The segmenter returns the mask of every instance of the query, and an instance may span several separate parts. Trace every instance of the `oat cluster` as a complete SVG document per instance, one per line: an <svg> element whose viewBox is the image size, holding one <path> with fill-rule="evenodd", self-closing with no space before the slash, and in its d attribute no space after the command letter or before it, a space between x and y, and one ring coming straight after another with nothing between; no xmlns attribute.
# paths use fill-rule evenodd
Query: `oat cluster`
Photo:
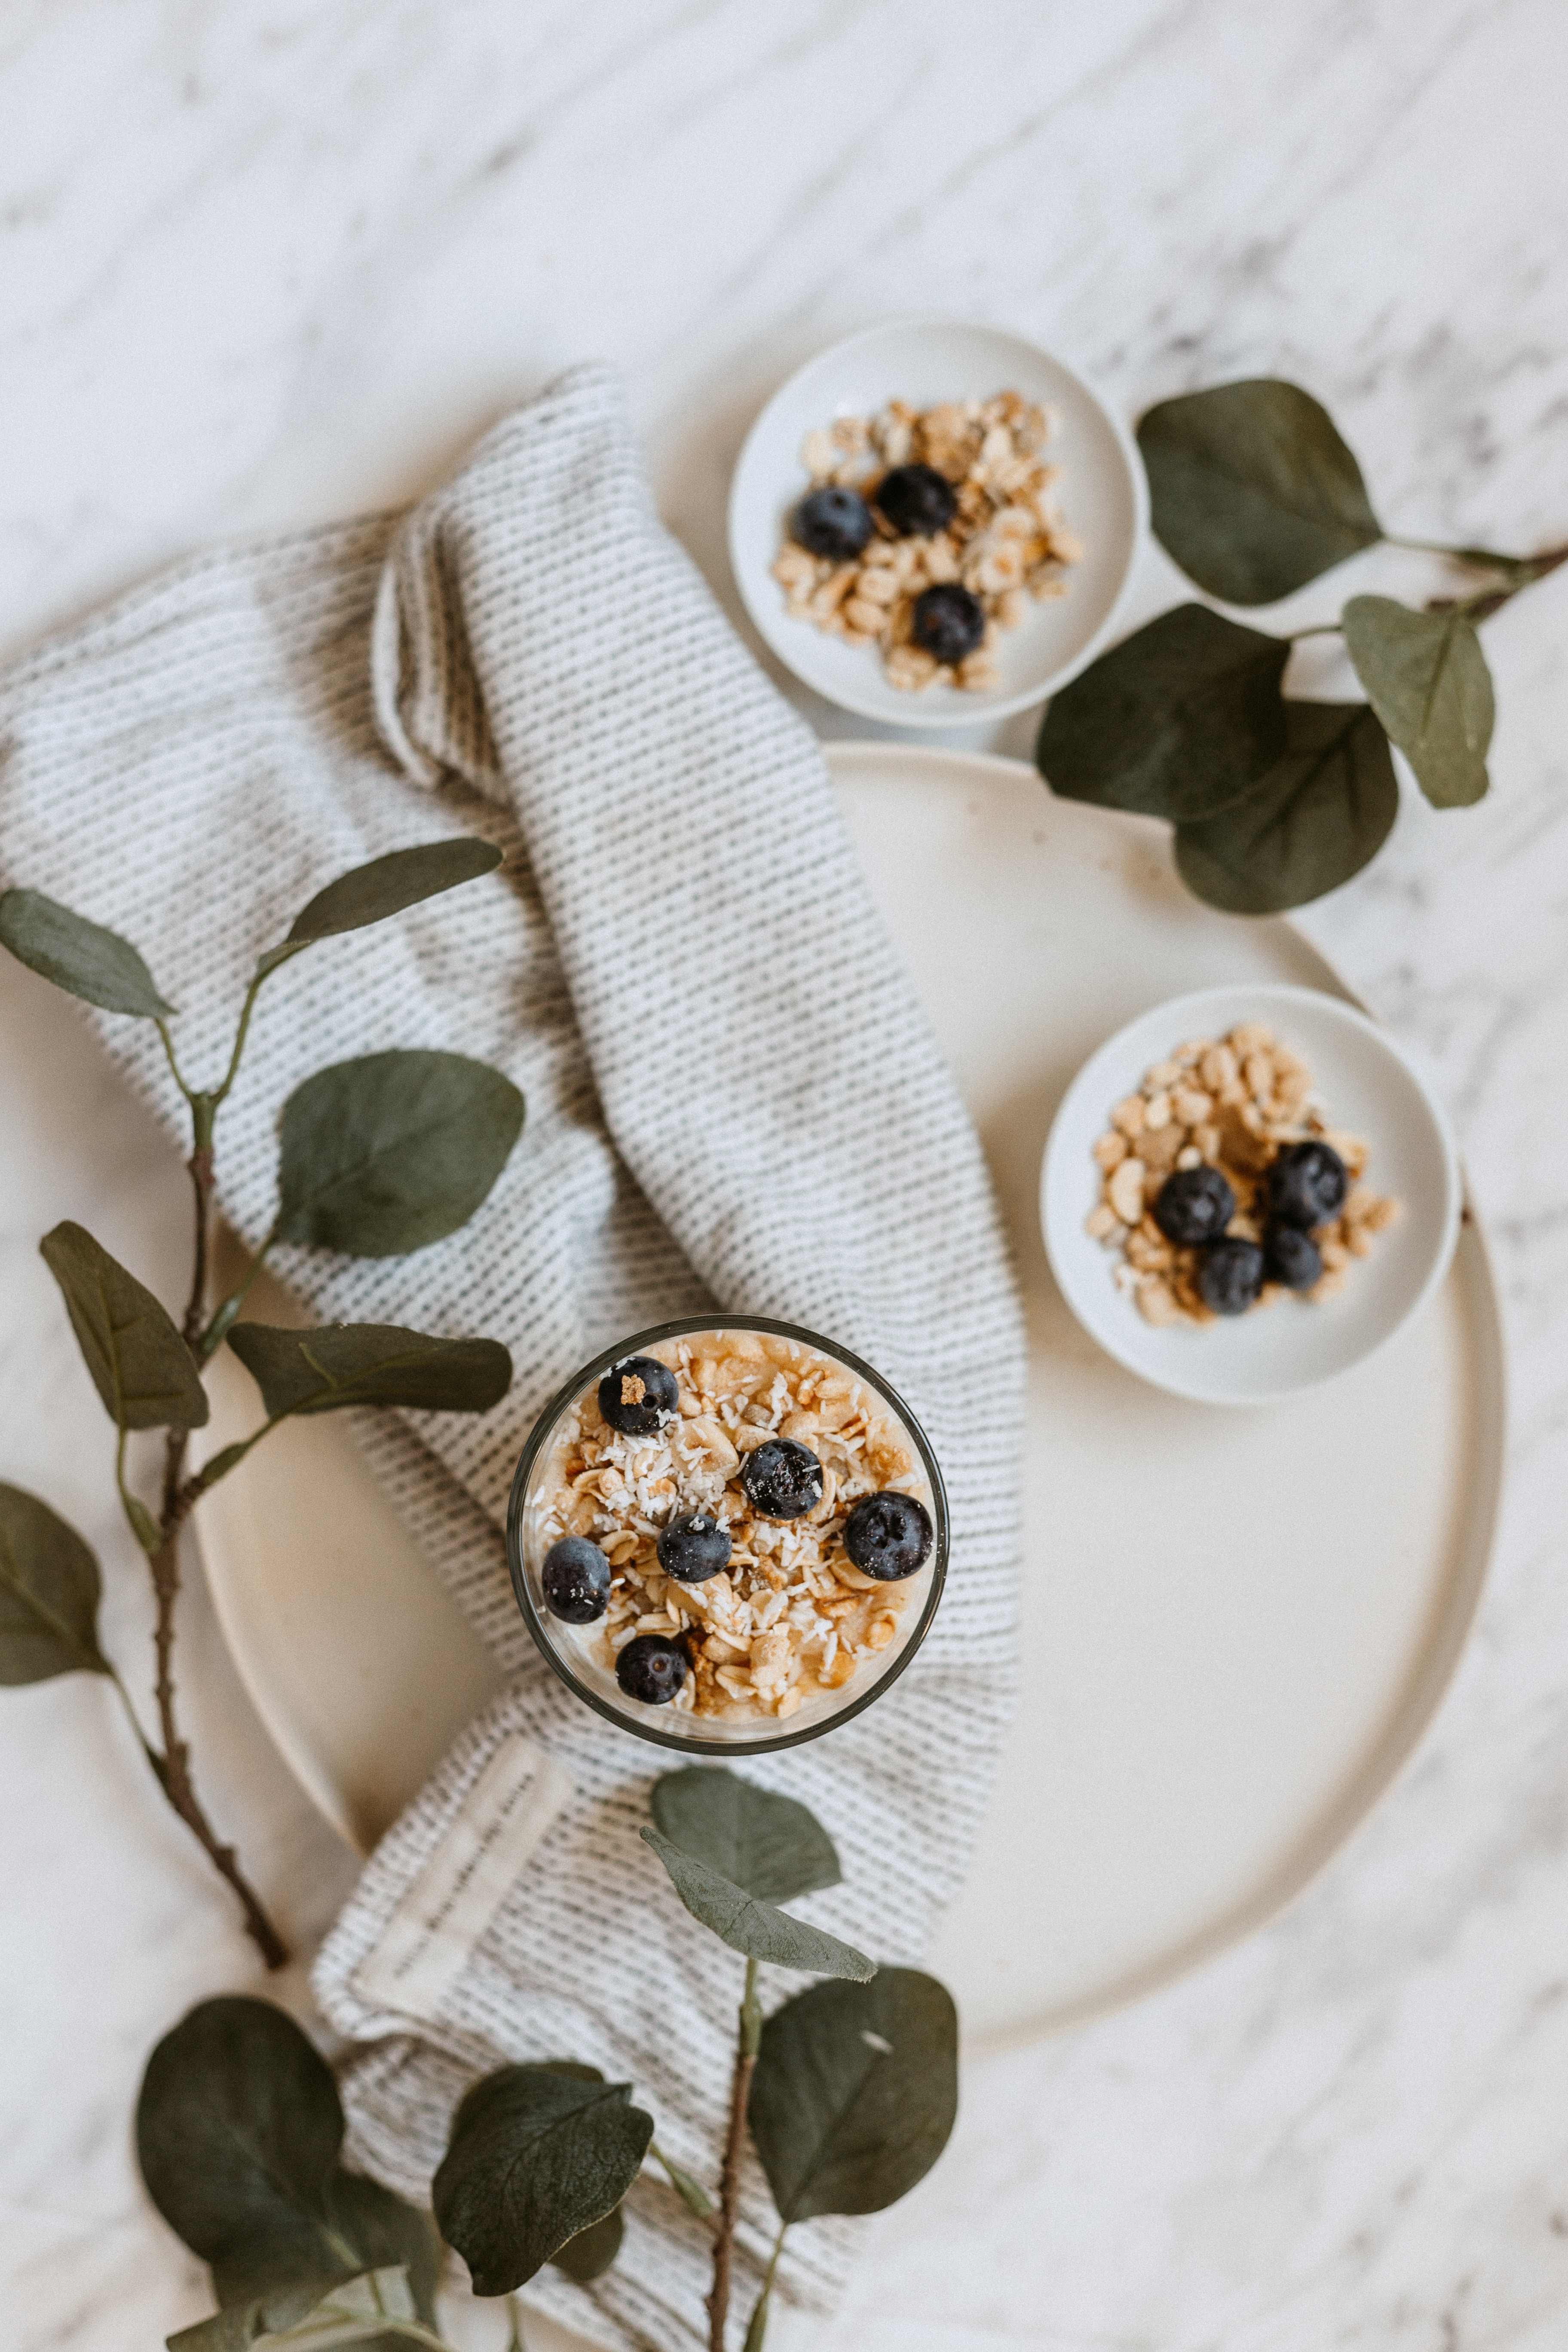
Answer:
<svg viewBox="0 0 1568 2352"><path fill-rule="evenodd" d="M1239 1203L1226 1234L1261 1244L1265 1237L1264 1179L1273 1160L1288 1145L1316 1138L1330 1146L1342 1160L1352 1183L1338 1217L1314 1233L1325 1271L1303 1297L1324 1303L1342 1289L1351 1260L1369 1255L1373 1236L1393 1223L1402 1205L1393 1197L1380 1197L1362 1181L1370 1154L1363 1139L1331 1126L1305 1064L1260 1024L1243 1024L1219 1040L1190 1042L1148 1072L1139 1091L1117 1105L1092 1153L1101 1171L1101 1199L1087 1221L1087 1232L1118 1255L1116 1279L1152 1325L1215 1320L1195 1288L1200 1250L1173 1244L1162 1234L1149 1209L1170 1171L1206 1163L1223 1171ZM1281 1285L1266 1282L1257 1304L1269 1306L1292 1295Z"/></svg>
<svg viewBox="0 0 1568 2352"><path fill-rule="evenodd" d="M616 1574L605 1618L574 1633L595 1662L612 1673L618 1650L637 1635L687 1636L694 1669L672 1703L674 1708L731 1722L788 1717L817 1695L844 1692L866 1661L889 1649L928 1571L896 1583L874 1580L848 1561L840 1540L848 1509L864 1496L898 1487L932 1506L923 1473L902 1431L876 1397L840 1365L801 1344L769 1334L715 1329L652 1349L678 1377L679 1413L650 1436L624 1435L604 1422L592 1384L567 1415L547 1473L538 1538L544 1550L563 1535L584 1536L605 1552ZM758 1516L737 1480L742 1456L776 1435L807 1444L823 1463L823 1496L806 1518L779 1523ZM700 1583L684 1584L663 1575L656 1552L657 1535L670 1518L699 1510L727 1527L733 1549L728 1569Z"/></svg>
<svg viewBox="0 0 1568 2352"><path fill-rule="evenodd" d="M1083 546L1055 512L1054 488L1059 471L1041 456L1052 426L1047 410L1006 390L985 402L947 403L919 413L897 399L873 418L847 417L807 435L801 455L814 488L828 483L855 489L871 504L876 534L858 559L836 564L787 540L772 570L785 592L787 612L855 645L879 646L890 684L915 692L939 681L972 691L990 690L1000 682L994 649L998 632L1020 625L1033 599L1055 599L1068 593L1065 568L1081 560ZM926 587L958 581L976 596L986 617L986 635L977 649L955 667L942 665L910 636L913 601ZM956 487L958 509L947 530L930 538L900 538L873 504L884 474L912 462L930 466Z"/></svg>

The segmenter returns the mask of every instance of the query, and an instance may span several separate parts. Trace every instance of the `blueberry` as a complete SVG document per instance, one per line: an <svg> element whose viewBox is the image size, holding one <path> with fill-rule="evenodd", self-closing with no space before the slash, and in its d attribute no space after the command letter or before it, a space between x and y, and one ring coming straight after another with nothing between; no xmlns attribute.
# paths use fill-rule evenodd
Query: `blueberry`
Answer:
<svg viewBox="0 0 1568 2352"><path fill-rule="evenodd" d="M1279 1222L1308 1230L1331 1221L1340 1211L1348 1187L1348 1175L1343 1161L1326 1143L1310 1139L1289 1147L1279 1153L1268 1171L1268 1202L1274 1216Z"/></svg>
<svg viewBox="0 0 1568 2352"><path fill-rule="evenodd" d="M731 1553L731 1540L726 1529L710 1516L698 1511L674 1518L658 1535L657 1545L658 1561L667 1574L686 1585L706 1581L727 1566Z"/></svg>
<svg viewBox="0 0 1568 2352"><path fill-rule="evenodd" d="M1264 1252L1258 1244L1240 1238L1223 1238L1208 1244L1200 1261L1197 1273L1197 1288L1204 1302L1215 1315L1232 1317L1244 1313L1256 1302L1263 1284Z"/></svg>
<svg viewBox="0 0 1568 2352"><path fill-rule="evenodd" d="M790 529L795 541L815 555L837 562L851 561L860 554L873 533L873 520L865 500L854 490L830 485L814 489L795 507Z"/></svg>
<svg viewBox="0 0 1568 2352"><path fill-rule="evenodd" d="M875 503L899 533L927 538L943 530L957 510L957 492L950 480L930 466L912 464L893 468L883 478L875 494Z"/></svg>
<svg viewBox="0 0 1568 2352"><path fill-rule="evenodd" d="M1296 1225L1281 1224L1273 1227L1266 1245L1266 1278L1297 1290L1310 1289L1317 1283L1323 1270L1320 1249L1308 1234Z"/></svg>
<svg viewBox="0 0 1568 2352"><path fill-rule="evenodd" d="M823 1467L816 1453L796 1442L775 1437L766 1441L745 1457L740 1475L742 1486L753 1509L765 1517L788 1520L804 1516L820 1500L824 1488Z"/></svg>
<svg viewBox="0 0 1568 2352"><path fill-rule="evenodd" d="M912 641L941 662L956 665L967 657L982 642L985 626L983 608L971 592L957 583L948 583L929 587L914 601L910 626Z"/></svg>
<svg viewBox="0 0 1568 2352"><path fill-rule="evenodd" d="M1165 1239L1180 1246L1207 1243L1224 1232L1237 1208L1236 1194L1221 1171L1206 1164L1173 1171L1162 1185L1152 1208L1155 1222Z"/></svg>
<svg viewBox="0 0 1568 2352"><path fill-rule="evenodd" d="M664 1364L647 1356L629 1356L614 1364L598 1383L597 1399L602 1416L614 1429L631 1435L647 1435L658 1430L676 1411L679 1396L676 1378Z"/></svg>
<svg viewBox="0 0 1568 2352"><path fill-rule="evenodd" d="M850 1511L844 1530L844 1548L851 1562L867 1575L882 1581L899 1580L915 1573L927 1560L933 1540L933 1528L927 1511L916 1498L898 1490L886 1490L860 1499Z"/></svg>
<svg viewBox="0 0 1568 2352"><path fill-rule="evenodd" d="M676 1697L689 1673L689 1658L683 1644L662 1635L649 1634L634 1638L620 1650L616 1662L616 1678L623 1692L629 1697L648 1705L664 1705Z"/></svg>
<svg viewBox="0 0 1568 2352"><path fill-rule="evenodd" d="M542 1570L542 1583L547 1606L552 1614L571 1623L591 1623L604 1615L610 1597L612 1572L609 1561L598 1548L582 1537L567 1537L555 1543L545 1556Z"/></svg>

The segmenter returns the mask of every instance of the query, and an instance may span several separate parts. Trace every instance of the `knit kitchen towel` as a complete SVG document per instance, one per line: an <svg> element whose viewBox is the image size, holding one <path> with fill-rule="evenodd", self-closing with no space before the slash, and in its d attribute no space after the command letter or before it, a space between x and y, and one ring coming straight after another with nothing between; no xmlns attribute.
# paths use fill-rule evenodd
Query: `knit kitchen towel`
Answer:
<svg viewBox="0 0 1568 2352"><path fill-rule="evenodd" d="M479 1215L449 1240L391 1262L281 1250L278 1267L317 1315L502 1339L517 1365L511 1394L488 1417L367 1416L363 1437L379 1473L510 1678L379 1848L319 1960L315 1990L331 2023L368 2048L345 2078L353 2158L398 2188L424 2196L465 2083L499 2060L575 2056L634 2082L671 2155L710 2179L726 2094L740 1964L686 1916L636 1832L659 1756L576 1703L537 1659L511 1601L500 1531L515 1457L540 1406L580 1362L645 1324L723 1309L804 1323L870 1360L909 1400L942 1462L952 1511L952 1569L931 1637L895 1690L849 1726L745 1770L808 1801L838 1843L846 1881L804 1910L885 1960L918 1960L972 1851L1012 1693L1023 1357L1019 1314L978 1143L858 875L816 740L756 668L654 511L613 375L577 369L487 435L450 482L408 512L219 551L173 568L0 677L0 880L43 889L135 940L174 1003L183 1067L217 1070L254 960L325 880L392 847L477 831L505 848L502 872L289 962L260 998L241 1081L217 1128L217 1184L224 1214L253 1246L272 1223L278 1107L323 1063L396 1045L459 1049L504 1069L528 1102L524 1137ZM371 1962L405 1904L513 1769L536 1774L533 1847L435 1991L399 2008ZM546 2272L528 2293L604 2343L682 2352L696 2340L707 2269L702 2231L652 2179L633 2191L622 2260L590 2291ZM149 1024L92 1014L111 1055L177 1137L184 1110ZM781 2294L825 2309L843 2274L850 2226L816 2222L794 2233ZM763 2250L764 2192L752 2172L738 2303Z"/></svg>

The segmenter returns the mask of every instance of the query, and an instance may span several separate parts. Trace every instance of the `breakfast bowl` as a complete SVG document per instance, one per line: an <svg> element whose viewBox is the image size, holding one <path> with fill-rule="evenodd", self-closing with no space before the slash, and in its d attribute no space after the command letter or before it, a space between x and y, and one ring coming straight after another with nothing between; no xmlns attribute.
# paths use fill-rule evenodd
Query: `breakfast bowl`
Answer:
<svg viewBox="0 0 1568 2352"><path fill-rule="evenodd" d="M1138 1016L1100 1046L1073 1078L1051 1128L1041 1172L1040 1219L1054 1277L1078 1321L1115 1360L1142 1378L1187 1399L1221 1405L1277 1403L1349 1371L1387 1345L1419 1314L1446 1274L1464 1208L1462 1177L1445 1115L1410 1060L1378 1024L1346 1001L1310 988L1239 984L1184 994Z"/></svg>
<svg viewBox="0 0 1568 2352"><path fill-rule="evenodd" d="M1148 509L1144 473L1127 429L1087 383L1064 362L1008 331L956 321L920 320L873 326L811 359L776 391L752 425L733 475L729 512L731 563L749 615L772 652L806 685L843 709L904 728L936 729L994 720L1044 698L1092 660L1114 628ZM940 634L973 623L984 633L969 656ZM951 609L917 614L905 577ZM921 620L933 623L942 660L911 639ZM826 511L802 518L804 501L826 491ZM894 479L904 495L879 505L884 484Z"/></svg>
<svg viewBox="0 0 1568 2352"><path fill-rule="evenodd" d="M690 1754L734 1756L799 1745L858 1715L890 1686L919 1650L942 1596L948 1552L948 1514L940 1468L917 1422L880 1374L847 1349L804 1328L764 1318L668 1322L626 1339L576 1372L540 1415L518 1461L508 1517L508 1555L516 1601L536 1644L558 1677L595 1712L637 1736Z"/></svg>

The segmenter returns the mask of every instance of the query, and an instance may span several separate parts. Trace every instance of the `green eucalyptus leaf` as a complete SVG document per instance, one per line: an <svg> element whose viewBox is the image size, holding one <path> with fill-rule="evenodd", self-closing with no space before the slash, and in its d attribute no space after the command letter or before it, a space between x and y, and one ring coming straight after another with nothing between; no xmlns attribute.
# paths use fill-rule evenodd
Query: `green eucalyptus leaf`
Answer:
<svg viewBox="0 0 1568 2352"><path fill-rule="evenodd" d="M1406 756L1426 799L1438 809L1471 805L1489 788L1486 760L1494 721L1494 697L1489 671L1474 626L1458 612L1423 613L1384 596L1364 595L1349 600L1341 615L1347 648L1382 728Z"/></svg>
<svg viewBox="0 0 1568 2352"><path fill-rule="evenodd" d="M99 1646L96 1625L101 1581L97 1559L83 1538L39 1498L16 1486L0 1483L0 1685L18 1686L79 1670L105 1674L111 1671Z"/></svg>
<svg viewBox="0 0 1568 2352"><path fill-rule="evenodd" d="M14 887L0 896L0 943L35 971L79 1000L110 1011L158 1019L171 1017L175 1009L164 1000L139 950L121 936L82 917L39 892Z"/></svg>
<svg viewBox="0 0 1568 2352"><path fill-rule="evenodd" d="M137 2151L143 2179L155 2207L188 2247L212 2267L219 2302L240 2303L284 2285L323 2280L356 2267L332 2224L332 2186L343 2129L342 2109L331 2071L300 2027L283 2011L264 2000L230 1995L203 2001L161 2041L147 2062L136 2114Z"/></svg>
<svg viewBox="0 0 1568 2352"><path fill-rule="evenodd" d="M357 2263L376 2273L395 2268L405 2274L416 2313L428 2326L435 2326L435 2301L442 2263L441 2248L431 2217L372 2179L340 2168L330 2179L328 2195L331 2226L351 2250Z"/></svg>
<svg viewBox="0 0 1568 2352"><path fill-rule="evenodd" d="M403 1255L440 1240L467 1223L492 1189L521 1130L523 1098L501 1074L469 1057L437 1051L389 1051L330 1066L307 1080L288 1098L281 1121L279 1237L371 1257Z"/></svg>
<svg viewBox="0 0 1568 2352"><path fill-rule="evenodd" d="M624 2238L624 2215L620 2205L567 2242L552 2259L554 2265L580 2284L587 2284L604 2274L614 2264Z"/></svg>
<svg viewBox="0 0 1568 2352"><path fill-rule="evenodd" d="M310 1414L353 1406L375 1405L471 1412L486 1412L506 1393L511 1380L511 1359L503 1345L489 1339L440 1339L395 1326L338 1325L303 1330L239 1322L228 1333L228 1346L257 1379L269 1419Z"/></svg>
<svg viewBox="0 0 1568 2352"><path fill-rule="evenodd" d="M1381 848L1398 814L1398 789L1385 736L1367 704L1287 703L1290 740L1284 758L1247 799L1203 824L1179 825L1174 835L1175 864L1190 889L1211 905L1235 914L1272 914L1306 903L1353 877Z"/></svg>
<svg viewBox="0 0 1568 2352"><path fill-rule="evenodd" d="M751 1895L774 1905L838 1884L843 1874L832 1840L804 1804L763 1790L724 1767L693 1767L663 1776L654 1784L649 1804L657 1828L685 1853L707 1864Z"/></svg>
<svg viewBox="0 0 1568 2352"><path fill-rule="evenodd" d="M888 1967L867 1986L831 1982L812 1987L773 2013L764 2024L749 2099L749 2123L781 2220L791 2223L821 2214L866 2214L892 2204L922 2179L940 2156L952 2129L957 2102L957 2019L952 1998L937 1979L915 1970Z"/></svg>
<svg viewBox="0 0 1568 2352"><path fill-rule="evenodd" d="M1384 535L1370 505L1359 465L1321 404L1293 383L1267 378L1240 381L1163 402L1146 413L1137 435L1150 480L1152 529L1169 553L1202 589L1229 603L1254 606L1280 599Z"/></svg>
<svg viewBox="0 0 1568 2352"><path fill-rule="evenodd" d="M1061 796L1181 822L1207 817L1243 796L1272 766L1284 750L1286 724L1279 688L1289 643L1233 623L1198 604L1188 603L1158 617L1102 656L1057 694L1047 706L1037 743L1036 761L1052 791Z"/></svg>
<svg viewBox="0 0 1568 2352"><path fill-rule="evenodd" d="M488 2296L510 2293L619 2204L641 2166L653 2129L651 2117L629 2103L630 2084L604 2083L542 2065L508 2065L481 2079L467 2093L454 2117L448 2147L432 2184L436 2218L442 2235L468 2263L476 2294Z"/></svg>
<svg viewBox="0 0 1568 2352"><path fill-rule="evenodd" d="M497 868L502 862L502 851L476 837L466 836L388 853L342 875L313 897L297 917L286 939L259 960L258 978L316 940L374 925L406 908Z"/></svg>
<svg viewBox="0 0 1568 2352"><path fill-rule="evenodd" d="M338 2347L357 2347L359 2352L395 2352L409 2339L387 2324L419 2318L405 2272L399 2267L386 2267L342 2280L286 2286L224 2311L165 2340L170 2352L335 2352Z"/></svg>
<svg viewBox="0 0 1568 2352"><path fill-rule="evenodd" d="M80 1225L68 1221L57 1225L40 1243L40 1251L60 1287L87 1366L107 1410L121 1430L201 1427L207 1420L210 1407L190 1349L162 1304Z"/></svg>
<svg viewBox="0 0 1568 2352"><path fill-rule="evenodd" d="M731 1948L752 1958L816 1974L866 1980L875 1975L875 1964L853 1948L757 1897L704 1861L689 1853L656 1828L643 1827L640 1834L660 1858L686 1909Z"/></svg>

